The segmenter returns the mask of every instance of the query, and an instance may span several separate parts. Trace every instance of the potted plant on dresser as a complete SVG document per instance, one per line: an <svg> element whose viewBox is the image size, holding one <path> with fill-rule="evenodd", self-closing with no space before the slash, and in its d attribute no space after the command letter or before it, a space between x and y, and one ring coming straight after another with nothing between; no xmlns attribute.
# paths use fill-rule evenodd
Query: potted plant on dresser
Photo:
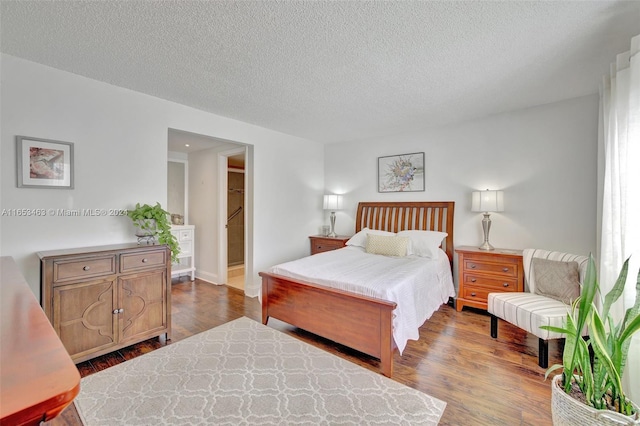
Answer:
<svg viewBox="0 0 640 426"><path fill-rule="evenodd" d="M616 325L609 311L611 306L622 295L627 277L629 259L625 262L614 286L604 298L601 309L596 308L594 301L599 292L599 288L594 259L590 257L580 296L576 299L567 315L565 328L546 326L541 328L566 334L562 365L558 364L552 366L546 371L545 379L554 371L562 367L563 373L554 377L552 381L552 416L554 425L640 425L640 407L626 397L622 387L622 376L626 362L632 335L640 330L640 272L637 277L635 302L633 307L627 309L623 320ZM581 337L586 326L589 333L588 339Z"/></svg>
<svg viewBox="0 0 640 426"><path fill-rule="evenodd" d="M170 214L161 207L160 203L157 202L154 206L137 203L134 209L128 210L127 215L132 219L133 223L138 229L136 233L140 241L146 239L161 244L165 244L171 249L172 262L177 263L178 261L177 256L180 252L179 244L176 238L171 232L171 224L168 218Z"/></svg>

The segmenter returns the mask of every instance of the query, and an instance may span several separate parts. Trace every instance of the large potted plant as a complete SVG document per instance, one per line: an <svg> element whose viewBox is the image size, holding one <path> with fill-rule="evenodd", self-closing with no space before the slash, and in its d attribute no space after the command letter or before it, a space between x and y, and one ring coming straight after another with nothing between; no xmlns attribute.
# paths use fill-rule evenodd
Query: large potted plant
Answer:
<svg viewBox="0 0 640 426"><path fill-rule="evenodd" d="M564 328L545 326L541 328L562 333L566 335L563 356L563 364L553 365L546 371L545 379L556 369L563 369L562 374L554 377L552 383L552 415L554 425L640 425L640 408L626 397L622 387L622 376L626 363L632 335L640 330L640 272L636 284L636 296L634 306L627 310L622 321L616 324L609 310L622 294L627 277L629 258L625 261L614 286L601 302L600 310L595 303L596 297L600 294L594 259L590 257L580 296L574 302L567 316ZM581 337L586 326L588 330L589 338Z"/></svg>
<svg viewBox="0 0 640 426"><path fill-rule="evenodd" d="M163 209L159 202L153 206L146 204L141 205L137 203L134 209L128 210L127 214L132 220L134 224L138 229L136 235L140 238L150 238L160 244L165 244L170 248L172 257L172 262L177 263L178 261L177 257L180 252L179 244L175 236L171 232L171 225L168 218L169 213Z"/></svg>

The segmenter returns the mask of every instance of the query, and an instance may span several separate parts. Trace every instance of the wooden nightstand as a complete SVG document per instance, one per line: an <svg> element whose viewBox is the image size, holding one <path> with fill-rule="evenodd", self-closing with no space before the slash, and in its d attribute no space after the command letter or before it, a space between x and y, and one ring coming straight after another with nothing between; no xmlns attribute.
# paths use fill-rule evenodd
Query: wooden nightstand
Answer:
<svg viewBox="0 0 640 426"><path fill-rule="evenodd" d="M459 288L456 303L456 310L460 312L465 305L486 310L488 294L492 292L524 292L524 279L522 259L522 250L497 249L489 251L481 250L477 247L463 246L455 249L458 256Z"/></svg>
<svg viewBox="0 0 640 426"><path fill-rule="evenodd" d="M311 252L312 255L322 252L330 251L341 248L346 246L346 242L352 237L344 236L330 237L318 235L313 235L315 236L310 236Z"/></svg>

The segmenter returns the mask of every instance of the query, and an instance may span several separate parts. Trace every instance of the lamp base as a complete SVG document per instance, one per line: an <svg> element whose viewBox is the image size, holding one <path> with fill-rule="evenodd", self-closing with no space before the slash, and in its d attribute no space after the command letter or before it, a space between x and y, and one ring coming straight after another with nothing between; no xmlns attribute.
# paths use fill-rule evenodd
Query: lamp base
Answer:
<svg viewBox="0 0 640 426"><path fill-rule="evenodd" d="M330 215L330 232L328 235L328 237L333 237L333 238L337 237L337 234L335 232L335 224L336 216L334 211L332 211Z"/></svg>
<svg viewBox="0 0 640 426"><path fill-rule="evenodd" d="M478 247L481 250L488 250L486 251L494 250L494 247L486 241L485 240L484 244Z"/></svg>
<svg viewBox="0 0 640 426"><path fill-rule="evenodd" d="M489 233L491 225L490 214L484 211L483 216L482 224L484 237L484 243L478 249L490 251L495 249L489 242Z"/></svg>

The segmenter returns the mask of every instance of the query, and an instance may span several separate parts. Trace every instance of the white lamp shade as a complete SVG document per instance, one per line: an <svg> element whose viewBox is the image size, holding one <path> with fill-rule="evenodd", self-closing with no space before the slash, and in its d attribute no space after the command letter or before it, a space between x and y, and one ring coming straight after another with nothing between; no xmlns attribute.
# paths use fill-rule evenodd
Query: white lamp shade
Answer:
<svg viewBox="0 0 640 426"><path fill-rule="evenodd" d="M340 195L331 194L327 195L324 195L324 199L323 206L324 210L329 210L334 211L342 209L342 196Z"/></svg>
<svg viewBox="0 0 640 426"><path fill-rule="evenodd" d="M503 191L487 190L485 191L474 191L472 194L472 212L502 212L504 209L504 196Z"/></svg>

